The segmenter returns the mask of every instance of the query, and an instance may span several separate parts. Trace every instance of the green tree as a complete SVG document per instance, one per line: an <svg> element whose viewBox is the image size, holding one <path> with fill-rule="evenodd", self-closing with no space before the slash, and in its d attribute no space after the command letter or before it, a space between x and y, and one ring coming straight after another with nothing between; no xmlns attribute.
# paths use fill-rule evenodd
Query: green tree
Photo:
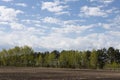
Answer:
<svg viewBox="0 0 120 80"><path fill-rule="evenodd" d="M28 46L24 46L22 49L22 53L21 57L23 65L22 63L23 66L28 66L32 63L33 59L33 56L32 56L34 52L32 48Z"/></svg>
<svg viewBox="0 0 120 80"><path fill-rule="evenodd" d="M90 58L90 64L91 68L96 69L98 64L98 55L96 50L92 50Z"/></svg>
<svg viewBox="0 0 120 80"><path fill-rule="evenodd" d="M82 68L90 68L90 53L92 52L88 51L83 51L82 54Z"/></svg>
<svg viewBox="0 0 120 80"><path fill-rule="evenodd" d="M115 63L115 49L113 47L109 47L107 54L108 52L108 59L109 59L108 61L111 65L114 61Z"/></svg>
<svg viewBox="0 0 120 80"><path fill-rule="evenodd" d="M107 51L104 47L104 49L97 50L98 58L98 68L103 69L108 59L108 56Z"/></svg>
<svg viewBox="0 0 120 80"><path fill-rule="evenodd" d="M2 50L0 53L1 65L2 66L6 66L7 64L6 59L5 55L6 56L5 50Z"/></svg>
<svg viewBox="0 0 120 80"><path fill-rule="evenodd" d="M81 56L79 51L70 51L70 60L69 61L71 69L72 68L77 68L81 67Z"/></svg>
<svg viewBox="0 0 120 80"><path fill-rule="evenodd" d="M67 51L63 50L60 54L59 61L60 67L64 68L62 67L68 67L68 59L69 55L68 55Z"/></svg>
<svg viewBox="0 0 120 80"><path fill-rule="evenodd" d="M43 61L42 57L39 53L39 55L36 61L36 66L38 66L42 67Z"/></svg>
<svg viewBox="0 0 120 80"><path fill-rule="evenodd" d="M115 52L115 62L120 64L120 53L119 49L116 49Z"/></svg>

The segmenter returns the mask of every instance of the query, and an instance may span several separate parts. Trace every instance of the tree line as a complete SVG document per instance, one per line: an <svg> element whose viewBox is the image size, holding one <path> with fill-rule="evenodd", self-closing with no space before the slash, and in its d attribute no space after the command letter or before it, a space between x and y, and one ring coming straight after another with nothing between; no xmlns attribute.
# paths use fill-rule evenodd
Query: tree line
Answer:
<svg viewBox="0 0 120 80"><path fill-rule="evenodd" d="M119 49L116 49L112 47L109 47L107 50L106 48L95 50L94 49L90 51L90 50L83 51L71 50L64 50L60 52L60 51L55 50L51 52L45 51L47 52L35 52L32 48L28 46L20 47L16 46L16 47L9 49L8 50L4 49L1 51L0 52L0 66L10 66L27 67L47 67L70 68L76 68L93 69L113 69L120 68L120 53Z"/></svg>

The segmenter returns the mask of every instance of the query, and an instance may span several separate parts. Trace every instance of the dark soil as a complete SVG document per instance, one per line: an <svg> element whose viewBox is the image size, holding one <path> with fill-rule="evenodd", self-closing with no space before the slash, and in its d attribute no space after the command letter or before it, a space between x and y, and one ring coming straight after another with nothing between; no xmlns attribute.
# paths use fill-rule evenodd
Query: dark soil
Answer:
<svg viewBox="0 0 120 80"><path fill-rule="evenodd" d="M120 80L120 71L103 70L92 70L76 69L69 69L53 68L40 68L24 67L1 67L0 70L0 80Z"/></svg>

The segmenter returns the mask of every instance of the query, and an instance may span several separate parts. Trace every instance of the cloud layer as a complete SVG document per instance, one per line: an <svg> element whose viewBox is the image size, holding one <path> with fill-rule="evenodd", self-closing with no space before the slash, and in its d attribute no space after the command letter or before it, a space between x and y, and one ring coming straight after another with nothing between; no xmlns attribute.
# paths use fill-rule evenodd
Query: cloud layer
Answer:
<svg viewBox="0 0 120 80"><path fill-rule="evenodd" d="M45 1L43 0L39 2L37 1L32 2L23 1L23 2L11 0L2 0L1 2L4 6L0 5L0 41L1 41L0 45L0 49L5 48L10 48L16 46L21 46L26 45L31 46L36 50L40 50L44 51L57 49L58 50L64 50L62 49L69 50L67 49L84 50L88 49L90 50L95 48L95 49L113 46L113 47L118 48L120 49L120 10L118 6L115 5L119 3L114 0L99 0L101 1L95 0L84 0L82 4L82 0L50 0L52 1L47 0Z"/></svg>

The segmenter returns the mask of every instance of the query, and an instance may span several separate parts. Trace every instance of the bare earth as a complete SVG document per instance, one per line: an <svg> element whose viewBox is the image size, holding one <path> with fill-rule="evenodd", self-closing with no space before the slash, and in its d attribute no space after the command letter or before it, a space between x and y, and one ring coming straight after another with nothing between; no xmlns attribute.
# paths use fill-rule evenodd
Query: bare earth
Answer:
<svg viewBox="0 0 120 80"><path fill-rule="evenodd" d="M1 67L0 70L0 80L120 80L120 71L116 71L104 70L92 70L76 69L69 69L53 68L40 68L24 67Z"/></svg>

